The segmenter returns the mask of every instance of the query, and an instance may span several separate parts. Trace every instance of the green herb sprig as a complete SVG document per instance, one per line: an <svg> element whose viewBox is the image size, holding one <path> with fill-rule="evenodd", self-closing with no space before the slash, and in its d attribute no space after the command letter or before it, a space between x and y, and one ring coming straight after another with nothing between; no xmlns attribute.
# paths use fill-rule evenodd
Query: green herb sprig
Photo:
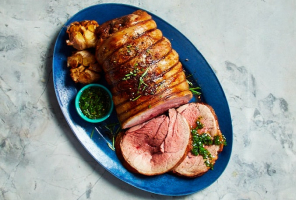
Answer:
<svg viewBox="0 0 296 200"><path fill-rule="evenodd" d="M135 98L130 101L135 101L139 99L141 96L140 94L139 96L138 96Z"/></svg>
<svg viewBox="0 0 296 200"><path fill-rule="evenodd" d="M125 74L124 78L121 79L123 80L127 80L132 78L133 77L137 76L138 72L139 72L139 68L135 67L138 66L138 63L135 63L134 68L134 70L131 70L129 73Z"/></svg>
<svg viewBox="0 0 296 200"><path fill-rule="evenodd" d="M121 128L119 125L119 123L110 123L112 124L105 125L105 127L110 133L111 139L112 137L112 145L109 143L107 143L110 149L112 149L114 152L115 148L115 138L116 136L119 132ZM117 130L116 128L117 126Z"/></svg>
<svg viewBox="0 0 296 200"><path fill-rule="evenodd" d="M149 68L148 66L142 75L141 75L139 79L138 92L138 94L142 85L148 86L147 85L144 81L145 80L143 80L147 73L148 73Z"/></svg>
<svg viewBox="0 0 296 200"><path fill-rule="evenodd" d="M93 138L94 130L95 129L93 129L90 136L91 140Z"/></svg>
<svg viewBox="0 0 296 200"><path fill-rule="evenodd" d="M190 82L188 78L189 78L193 75L191 74L187 76L186 75L186 80L189 86L189 90L195 95L201 95L201 91L200 93L201 88L199 87L194 87L194 85L191 81Z"/></svg>
<svg viewBox="0 0 296 200"><path fill-rule="evenodd" d="M116 136L119 132L121 129L120 125L118 124L120 123L110 123L112 124L108 124L104 126L108 131L108 133L112 141L112 143L108 141L98 129L97 127L94 128L98 133L104 140L107 144L110 149L114 151L115 151L115 140ZM93 133L92 131L91 138L93 137Z"/></svg>
<svg viewBox="0 0 296 200"><path fill-rule="evenodd" d="M189 89L193 94L197 95L201 95L201 92L197 91L201 89L200 87L189 87Z"/></svg>
<svg viewBox="0 0 296 200"><path fill-rule="evenodd" d="M129 45L125 47L127 47L127 52L130 53L131 52L130 48L133 46Z"/></svg>
<svg viewBox="0 0 296 200"><path fill-rule="evenodd" d="M107 143L108 147L114 151L115 150L114 143L114 139L112 139L112 144L105 138L99 130L95 127L95 129L99 135L103 138L106 143Z"/></svg>

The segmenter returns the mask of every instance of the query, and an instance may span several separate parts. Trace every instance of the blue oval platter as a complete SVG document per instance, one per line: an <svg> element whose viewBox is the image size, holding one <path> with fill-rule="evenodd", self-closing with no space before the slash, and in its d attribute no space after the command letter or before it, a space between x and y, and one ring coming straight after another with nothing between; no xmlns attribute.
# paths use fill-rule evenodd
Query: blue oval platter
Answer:
<svg viewBox="0 0 296 200"><path fill-rule="evenodd" d="M226 98L222 88L215 74L205 59L193 44L181 33L171 25L152 13L148 12L156 22L158 27L171 42L174 49L178 52L184 68L192 77L202 89L202 101L212 106L218 117L221 131L227 139L227 143L215 164L214 169L199 177L191 179L177 176L171 173L150 177L132 173L126 170L118 159L115 153L107 144L105 140L111 141L104 129L106 123L117 123L118 121L116 116L115 109L107 121L103 123L94 124L87 122L80 118L75 109L75 97L82 85L76 84L71 79L67 65L67 57L70 56L74 49L66 45L66 41L68 38L66 31L68 25L74 21L91 20L95 20L100 24L112 19L129 14L141 8L122 4L98 4L82 10L69 19L62 28L57 38L54 49L53 62L53 79L56 96L59 104L64 116L73 132L81 143L97 162L116 177L129 184L142 190L157 194L169 196L178 196L191 194L204 189L216 181L226 168L230 158L231 154L233 138L231 116ZM103 79L100 83L108 87ZM95 127L99 130L100 134L94 130ZM192 101L196 101L193 97Z"/></svg>

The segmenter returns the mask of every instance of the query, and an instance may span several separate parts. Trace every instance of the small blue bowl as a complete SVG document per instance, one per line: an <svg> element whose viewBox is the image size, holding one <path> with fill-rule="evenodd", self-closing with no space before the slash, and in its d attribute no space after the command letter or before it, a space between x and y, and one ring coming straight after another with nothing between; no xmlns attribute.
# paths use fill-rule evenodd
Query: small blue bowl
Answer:
<svg viewBox="0 0 296 200"><path fill-rule="evenodd" d="M100 84L89 84L80 89L76 96L75 101L75 106L77 111L81 118L88 122L95 123L101 122L107 119L110 115L112 111L114 106L113 104L112 95L110 91L104 86ZM95 119L91 119L84 115L80 108L79 103L79 101L83 92L90 87L98 87L106 91L110 98L110 107L107 113L107 114L100 118Z"/></svg>

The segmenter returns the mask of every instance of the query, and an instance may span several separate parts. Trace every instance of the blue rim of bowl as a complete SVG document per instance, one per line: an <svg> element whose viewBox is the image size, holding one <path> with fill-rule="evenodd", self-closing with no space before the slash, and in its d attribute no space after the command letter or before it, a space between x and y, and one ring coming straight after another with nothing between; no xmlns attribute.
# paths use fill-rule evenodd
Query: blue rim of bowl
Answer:
<svg viewBox="0 0 296 200"><path fill-rule="evenodd" d="M81 118L88 122L94 123L98 123L103 121L107 119L111 114L113 109L113 104L112 95L110 91L104 86L100 84L88 84L79 90L76 96L75 101L75 107L78 113ZM105 90L108 94L110 98L110 102L111 102L110 108L107 114L103 117L96 119L91 119L85 116L82 112L79 105L79 101L82 94L87 88L91 88L89 87L99 87Z"/></svg>

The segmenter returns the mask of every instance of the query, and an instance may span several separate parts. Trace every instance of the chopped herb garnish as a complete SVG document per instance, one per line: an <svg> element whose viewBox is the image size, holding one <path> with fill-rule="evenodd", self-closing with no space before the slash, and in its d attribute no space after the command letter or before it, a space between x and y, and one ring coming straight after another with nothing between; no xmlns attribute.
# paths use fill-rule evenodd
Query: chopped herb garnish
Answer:
<svg viewBox="0 0 296 200"><path fill-rule="evenodd" d="M221 144L225 146L227 146L227 144L226 139L224 135L220 136L218 135L214 137L213 143L216 145L221 145Z"/></svg>
<svg viewBox="0 0 296 200"><path fill-rule="evenodd" d="M90 138L92 138L94 133L94 128L91 133Z"/></svg>
<svg viewBox="0 0 296 200"><path fill-rule="evenodd" d="M130 101L135 101L141 97L141 95L140 95L135 98Z"/></svg>
<svg viewBox="0 0 296 200"><path fill-rule="evenodd" d="M201 155L205 160L205 164L212 169L211 165L210 167L212 156L211 153L203 146L206 145L210 145L213 143L212 139L210 135L206 133L200 134L195 133L197 132L192 132L192 149L191 151L193 155L198 156L196 155Z"/></svg>
<svg viewBox="0 0 296 200"><path fill-rule="evenodd" d="M197 129L202 129L204 126L198 119L196 123L197 125Z"/></svg>
<svg viewBox="0 0 296 200"><path fill-rule="evenodd" d="M111 105L111 100L107 92L103 89L99 87L91 87L89 88L88 88L84 91L83 92L79 101L79 106L83 114L90 119L97 119L106 115Z"/></svg>
<svg viewBox="0 0 296 200"><path fill-rule="evenodd" d="M139 79L138 92L140 89L142 84L143 86L143 83L146 87L147 85L144 81L143 79L146 74L147 74L149 67L147 67L145 71L141 76Z"/></svg>
<svg viewBox="0 0 296 200"><path fill-rule="evenodd" d="M146 86L148 85L143 81L142 77L140 77L139 82L138 88L138 92L139 92L142 84L144 84Z"/></svg>
<svg viewBox="0 0 296 200"><path fill-rule="evenodd" d="M119 132L121 128L120 129L119 123L114 123L106 125L105 124L105 128L108 129L112 138L112 146L108 141L107 143L110 149L112 149L114 152L115 148L115 138L116 136ZM116 127L117 125L118 127L114 133L114 131Z"/></svg>
<svg viewBox="0 0 296 200"><path fill-rule="evenodd" d="M193 86L193 83L188 80L187 79L187 83L191 86Z"/></svg>
<svg viewBox="0 0 296 200"><path fill-rule="evenodd" d="M146 84L145 84L142 90L143 92L147 86Z"/></svg>
<svg viewBox="0 0 296 200"><path fill-rule="evenodd" d="M112 148L113 152L115 149L113 141L112 144L105 138L99 130L95 127L96 130L99 134L105 141L111 150ZM111 136L114 137L115 137L115 136ZM111 134L113 135L113 133Z"/></svg>
<svg viewBox="0 0 296 200"><path fill-rule="evenodd" d="M214 165L208 160L207 161L206 159L205 164L208 168L209 166L212 171L213 169Z"/></svg>
<svg viewBox="0 0 296 200"><path fill-rule="evenodd" d="M151 106L151 105L149 105L148 107L150 110Z"/></svg>
<svg viewBox="0 0 296 200"><path fill-rule="evenodd" d="M126 80L130 79L130 77L126 77L121 80Z"/></svg>
<svg viewBox="0 0 296 200"><path fill-rule="evenodd" d="M198 118L197 122L197 127L191 130L192 138L192 151L191 149L192 154L196 156L201 155L205 161L204 160L205 165L211 169L213 169L213 165L211 161L212 161L212 156L210 152L205 148L205 144L206 146L213 145L222 145L220 144L226 145L226 140L224 136L222 135L223 136L218 135L213 138L207 133L198 134L198 130L201 130L204 126L199 120Z"/></svg>
<svg viewBox="0 0 296 200"><path fill-rule="evenodd" d="M145 71L141 76L142 79L147 73L149 68L149 67L147 67Z"/></svg>
<svg viewBox="0 0 296 200"><path fill-rule="evenodd" d="M131 76L135 76L134 77L138 75L136 74L137 72L136 68L135 70L131 71L127 74L126 73L124 78L121 79L123 80L127 80L131 78Z"/></svg>

